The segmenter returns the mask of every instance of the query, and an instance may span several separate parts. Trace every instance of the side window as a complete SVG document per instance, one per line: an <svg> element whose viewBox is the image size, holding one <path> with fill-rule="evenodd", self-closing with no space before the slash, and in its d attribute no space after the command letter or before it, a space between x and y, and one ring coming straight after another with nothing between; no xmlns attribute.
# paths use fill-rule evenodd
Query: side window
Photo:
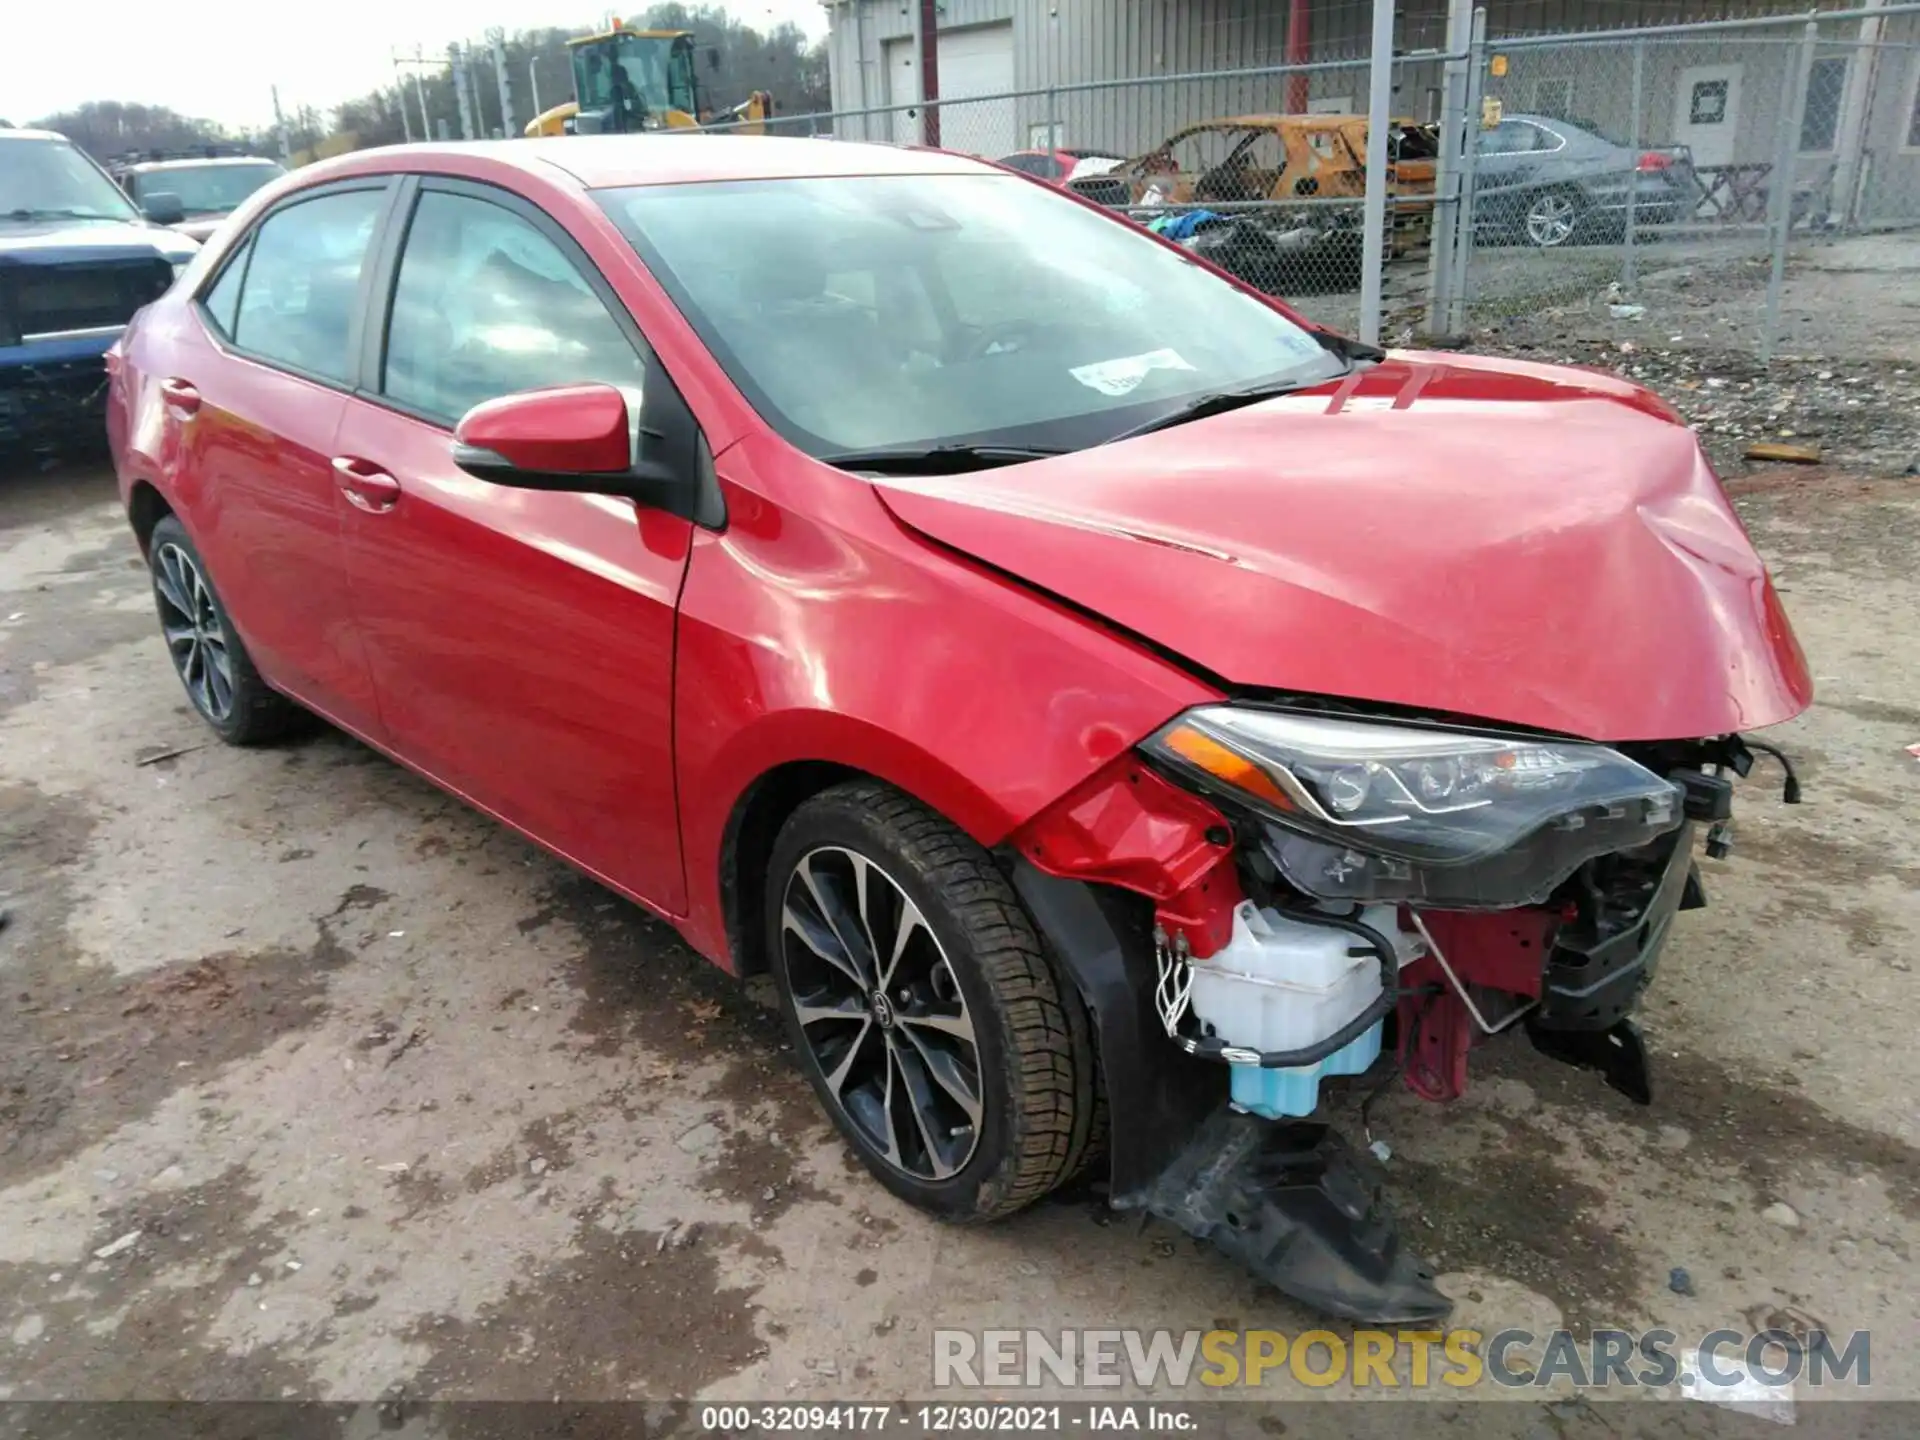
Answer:
<svg viewBox="0 0 1920 1440"><path fill-rule="evenodd" d="M421 196L408 231L396 282L387 340L383 393L402 404L451 423L485 399L547 385L594 380L643 389L645 361L568 257L528 221L503 206L467 196L428 190Z"/></svg>
<svg viewBox="0 0 1920 1440"><path fill-rule="evenodd" d="M1506 154L1526 152L1534 149L1538 132L1533 126L1509 120L1500 122L1490 131L1482 132L1478 144L1479 154Z"/></svg>
<svg viewBox="0 0 1920 1440"><path fill-rule="evenodd" d="M201 298L204 309L220 332L231 340L235 335L239 297L247 266L250 241L241 245L226 263L215 285Z"/></svg>
<svg viewBox="0 0 1920 1440"><path fill-rule="evenodd" d="M269 216L255 233L231 336L237 345L262 357L320 377L344 381L350 377L349 332L358 303L361 274L385 192L381 188L332 193L292 205Z"/></svg>

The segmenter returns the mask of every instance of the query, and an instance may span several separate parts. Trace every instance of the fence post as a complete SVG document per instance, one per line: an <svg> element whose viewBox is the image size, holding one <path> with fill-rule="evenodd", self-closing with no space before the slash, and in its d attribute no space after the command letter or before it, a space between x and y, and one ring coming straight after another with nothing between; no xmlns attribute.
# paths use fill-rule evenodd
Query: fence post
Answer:
<svg viewBox="0 0 1920 1440"><path fill-rule="evenodd" d="M1460 159L1460 197L1456 208L1456 232L1452 257L1454 274L1448 288L1450 310L1444 331L1452 336L1466 333L1469 292L1470 264L1476 245L1474 218L1478 141L1487 62L1486 11L1480 7L1473 12L1467 67L1466 128Z"/></svg>
<svg viewBox="0 0 1920 1440"><path fill-rule="evenodd" d="M1624 243L1625 247L1623 280L1630 293L1637 280L1636 226L1637 196L1639 185L1639 160L1642 140L1644 86L1645 36L1635 39L1632 56L1630 153L1635 167L1629 177Z"/></svg>
<svg viewBox="0 0 1920 1440"><path fill-rule="evenodd" d="M1469 134L1466 111L1468 48L1471 42L1472 10L1468 0L1450 0L1445 44L1449 57L1443 69L1443 98L1436 172L1434 222L1430 239L1426 328L1429 334L1443 333L1451 310L1449 288L1453 278L1453 252L1456 238L1460 199L1459 171L1461 150Z"/></svg>
<svg viewBox="0 0 1920 1440"><path fill-rule="evenodd" d="M1363 253L1359 311L1359 333L1363 343L1378 344L1382 331L1382 285L1386 250L1387 152L1392 83L1394 0L1373 0L1367 139L1366 137Z"/></svg>
<svg viewBox="0 0 1920 1440"><path fill-rule="evenodd" d="M1773 359L1778 339L1779 317L1792 213L1795 162L1818 39L1818 21L1808 20L1804 27L1796 64L1788 69L1783 96L1781 123L1769 194L1772 253L1760 358L1767 363Z"/></svg>

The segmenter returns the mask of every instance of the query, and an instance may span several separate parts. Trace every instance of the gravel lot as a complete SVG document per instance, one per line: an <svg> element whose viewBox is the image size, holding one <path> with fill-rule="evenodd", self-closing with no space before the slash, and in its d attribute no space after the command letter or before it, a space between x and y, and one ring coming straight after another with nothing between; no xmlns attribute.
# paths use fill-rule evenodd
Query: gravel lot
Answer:
<svg viewBox="0 0 1920 1440"><path fill-rule="evenodd" d="M739 990L654 922L340 734L249 752L210 744L167 669L143 576L103 465L0 478L0 892L12 912L0 951L0 1397L889 1398L929 1394L932 1326L1314 1326L1316 1319L1165 1227L1112 1222L1092 1195L1066 1197L992 1229L946 1229L902 1207L856 1169L819 1118L761 993ZM1920 941L1920 759L1920 481L1799 468L1734 481L1818 675L1820 704L1777 735L1802 763L1808 803L1783 810L1769 775L1745 786L1734 859L1706 866L1712 909L1684 915L1645 1017L1659 1056L1656 1103L1645 1111L1515 1043L1481 1052L1469 1097L1445 1111L1395 1092L1373 1114L1393 1153L1382 1179L1470 1325L1665 1325L1683 1333L1785 1322L1875 1331L1874 1393L1920 1397L1911 1341L1920 1330L1920 1144L1912 962ZM1539 1395L1507 1410L1533 1435L1609 1433L1587 1408L1546 1407ZM1672 1267L1688 1269L1696 1295L1669 1291Z"/></svg>

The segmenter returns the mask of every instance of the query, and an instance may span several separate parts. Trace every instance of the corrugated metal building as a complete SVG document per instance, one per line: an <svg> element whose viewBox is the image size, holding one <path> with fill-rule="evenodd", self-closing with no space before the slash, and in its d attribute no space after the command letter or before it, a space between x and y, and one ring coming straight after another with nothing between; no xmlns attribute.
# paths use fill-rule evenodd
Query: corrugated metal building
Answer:
<svg viewBox="0 0 1920 1440"><path fill-rule="evenodd" d="M990 156L1049 144L1138 154L1187 124L1227 115L1296 109L1345 110L1365 107L1371 0L1300 0L1297 20L1286 0L942 0L938 14L942 145ZM1540 111L1589 120L1622 138L1637 134L1643 144L1691 144L1701 164L1760 163L1774 158L1783 85L1795 60L1798 28L1786 23L1763 31L1652 41L1642 49L1642 100L1636 126L1631 105L1632 46L1620 43L1514 50L1505 75L1487 84L1509 111ZM1920 16L1896 16L1883 21L1877 50L1859 45L1872 22L1836 22L1823 28L1796 170L1801 184L1873 178L1869 219L1920 211ZM909 106L918 96L913 0L827 0L833 101L839 112ZM1490 36L1557 34L1738 16L1805 13L1799 0L1700 4L1693 0L1496 0L1487 7ZM1444 45L1445 0L1413 0L1398 6L1394 111L1406 117L1438 118L1441 66L1416 57ZM920 139L919 113L903 109L835 126L844 136L906 142ZM1299 77L1169 78L1283 65L1288 59L1355 63ZM961 98L1010 94L1015 98L959 104Z"/></svg>

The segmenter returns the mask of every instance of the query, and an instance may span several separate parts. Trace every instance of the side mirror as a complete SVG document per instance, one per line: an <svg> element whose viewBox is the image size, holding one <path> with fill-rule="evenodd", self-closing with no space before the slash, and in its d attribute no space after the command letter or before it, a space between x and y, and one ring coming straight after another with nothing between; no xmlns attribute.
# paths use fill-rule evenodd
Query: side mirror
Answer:
<svg viewBox="0 0 1920 1440"><path fill-rule="evenodd" d="M706 445L694 417L670 382L658 369L651 369L644 416L641 396L604 383L582 383L525 391L484 402L466 413L454 431L453 460L459 468L478 479L513 488L620 496L713 527L724 519Z"/></svg>
<svg viewBox="0 0 1920 1440"><path fill-rule="evenodd" d="M184 223L186 216L182 200L178 194L171 192L154 192L146 197L142 204L142 210L147 219L156 224L170 226Z"/></svg>

